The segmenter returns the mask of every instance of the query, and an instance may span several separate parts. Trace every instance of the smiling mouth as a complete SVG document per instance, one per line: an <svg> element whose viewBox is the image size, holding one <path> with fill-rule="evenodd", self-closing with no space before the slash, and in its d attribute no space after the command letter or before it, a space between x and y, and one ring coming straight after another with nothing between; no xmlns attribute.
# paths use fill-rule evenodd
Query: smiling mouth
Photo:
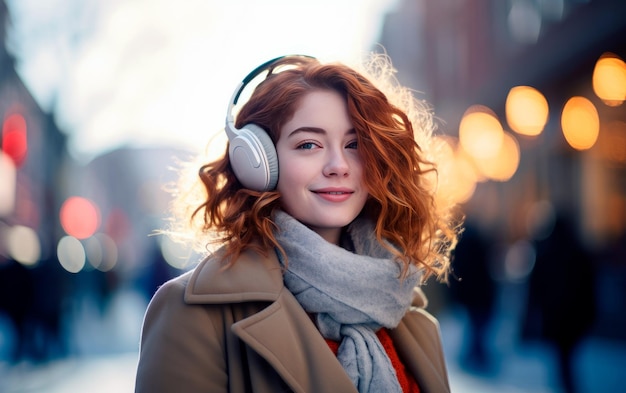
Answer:
<svg viewBox="0 0 626 393"><path fill-rule="evenodd" d="M312 191L321 198L329 202L337 203L344 202L351 198L355 191L349 190L320 190L318 191Z"/></svg>
<svg viewBox="0 0 626 393"><path fill-rule="evenodd" d="M314 191L314 193L320 194L333 195L338 195L351 194L354 192L350 191Z"/></svg>

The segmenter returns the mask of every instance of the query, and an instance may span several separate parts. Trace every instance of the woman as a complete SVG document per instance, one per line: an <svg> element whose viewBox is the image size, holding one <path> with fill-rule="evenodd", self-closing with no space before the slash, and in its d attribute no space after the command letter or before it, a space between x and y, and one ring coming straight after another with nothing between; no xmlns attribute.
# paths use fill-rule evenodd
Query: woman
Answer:
<svg viewBox="0 0 626 393"><path fill-rule="evenodd" d="M205 198L191 216L201 220L199 240L206 246L211 241L222 245L193 270L164 284L155 294L145 316L136 384L136 392L178 391L183 392L446 392L449 387L437 321L423 310L426 301L416 286L433 274L445 281L449 254L456 239L455 227L443 206L436 206L432 193L434 168L415 139L420 137L426 146L432 125L430 114L403 88L395 86L396 106L363 74L341 63L322 64L317 59L301 56L288 56L268 61L246 77L231 99L226 127L230 147L223 157L199 168ZM232 111L244 87L264 70L269 72L233 120ZM391 69L385 58L379 57L369 65L375 77L388 80Z"/></svg>

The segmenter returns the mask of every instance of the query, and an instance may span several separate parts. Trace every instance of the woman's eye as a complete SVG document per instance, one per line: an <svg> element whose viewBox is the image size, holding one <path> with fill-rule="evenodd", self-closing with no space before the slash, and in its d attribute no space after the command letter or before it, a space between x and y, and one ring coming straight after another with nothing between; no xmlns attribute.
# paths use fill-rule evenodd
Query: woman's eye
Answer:
<svg viewBox="0 0 626 393"><path fill-rule="evenodd" d="M316 147L316 144L312 142L303 142L296 147L299 149L308 150L312 149Z"/></svg>
<svg viewBox="0 0 626 393"><path fill-rule="evenodd" d="M357 149L358 145L356 140L351 142L346 146L346 148L351 149Z"/></svg>

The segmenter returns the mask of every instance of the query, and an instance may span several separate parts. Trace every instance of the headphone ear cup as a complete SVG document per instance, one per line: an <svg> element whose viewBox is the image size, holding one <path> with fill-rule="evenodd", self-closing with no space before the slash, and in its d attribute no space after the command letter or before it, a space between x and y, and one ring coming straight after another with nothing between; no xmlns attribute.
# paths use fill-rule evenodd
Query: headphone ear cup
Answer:
<svg viewBox="0 0 626 393"><path fill-rule="evenodd" d="M278 160L275 147L269 135L259 126L255 124L248 124L237 131L237 136L229 141L229 155L231 167L240 183L246 188L258 191L268 191L272 190L276 187L278 180Z"/></svg>

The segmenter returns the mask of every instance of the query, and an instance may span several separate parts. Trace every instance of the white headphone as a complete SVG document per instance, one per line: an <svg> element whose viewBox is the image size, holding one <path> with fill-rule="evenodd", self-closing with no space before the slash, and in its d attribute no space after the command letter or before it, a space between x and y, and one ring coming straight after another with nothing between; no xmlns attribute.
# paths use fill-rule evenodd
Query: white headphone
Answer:
<svg viewBox="0 0 626 393"><path fill-rule="evenodd" d="M232 169L239 182L246 188L258 191L269 191L275 189L278 181L278 159L274 144L267 132L261 127L253 123L247 124L240 129L235 128L232 111L238 100L241 93L249 82L264 71L269 70L269 75L278 61L291 57L300 58L312 58L309 56L295 55L277 57L262 64L256 68L246 76L235 90L228 106L225 128L229 141L229 156Z"/></svg>

